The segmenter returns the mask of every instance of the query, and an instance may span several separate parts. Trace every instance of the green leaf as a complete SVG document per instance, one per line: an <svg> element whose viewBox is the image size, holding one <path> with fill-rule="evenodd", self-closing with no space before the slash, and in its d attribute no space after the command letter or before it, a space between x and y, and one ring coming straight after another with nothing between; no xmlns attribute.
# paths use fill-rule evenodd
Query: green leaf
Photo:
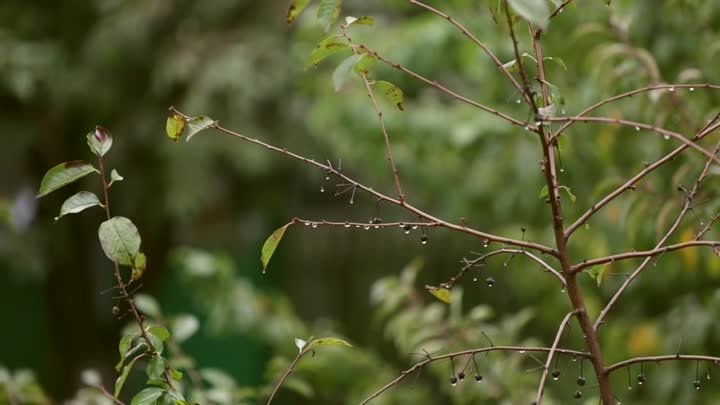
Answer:
<svg viewBox="0 0 720 405"><path fill-rule="evenodd" d="M61 207L59 216L55 217L55 222L65 215L77 213L94 206L102 206L102 205L97 196L93 193L85 191L81 191L65 200Z"/></svg>
<svg viewBox="0 0 720 405"><path fill-rule="evenodd" d="M182 135L185 129L186 125L186 121L184 117L180 115L173 111L172 110L166 121L166 132L167 136L175 142L178 142Z"/></svg>
<svg viewBox="0 0 720 405"><path fill-rule="evenodd" d="M542 187L539 193L539 197L540 199L547 198L548 196L549 191L548 190L548 186L546 185Z"/></svg>
<svg viewBox="0 0 720 405"><path fill-rule="evenodd" d="M319 21L325 32L329 31L330 27L335 23L340 14L342 6L342 0L320 0L317 12L317 17Z"/></svg>
<svg viewBox="0 0 720 405"><path fill-rule="evenodd" d="M385 81L377 81L372 84L384 92L383 93L402 111L404 110L403 107L404 96L403 92L400 88L393 84L389 82Z"/></svg>
<svg viewBox="0 0 720 405"><path fill-rule="evenodd" d="M135 346L128 350L124 356L120 360L116 365L115 368L118 371L120 371L128 358L133 358L141 354L146 351L147 351L148 347L147 343L144 341L139 341Z"/></svg>
<svg viewBox="0 0 720 405"><path fill-rule="evenodd" d="M266 240L263 245L261 252L261 262L263 269L263 273L266 273L267 266L275 251L278 245L282 239L286 230L292 223L288 223L274 231Z"/></svg>
<svg viewBox="0 0 720 405"><path fill-rule="evenodd" d="M160 307L156 300L152 296L145 294L140 293L133 297L133 301L137 309L144 314L153 317L161 317L161 312Z"/></svg>
<svg viewBox="0 0 720 405"><path fill-rule="evenodd" d="M358 62L354 65L354 71L359 74L369 75L370 70L377 60L375 56L367 54L363 54Z"/></svg>
<svg viewBox="0 0 720 405"><path fill-rule="evenodd" d="M166 365L166 361L163 357L159 355L154 355L150 360L146 368L146 372L150 380L158 380L162 377L165 370Z"/></svg>
<svg viewBox="0 0 720 405"><path fill-rule="evenodd" d="M116 380L115 385L114 398L118 399L126 380L136 361L142 357L141 355L135 357L126 365L122 369L120 374Z"/></svg>
<svg viewBox="0 0 720 405"><path fill-rule="evenodd" d="M553 57L544 57L543 60L545 60L554 62L565 70L567 71L568 69L566 65L562 59L561 58Z"/></svg>
<svg viewBox="0 0 720 405"><path fill-rule="evenodd" d="M172 379L176 381L181 381L183 377L183 373L181 371L171 368L170 370L169 368L169 373Z"/></svg>
<svg viewBox="0 0 720 405"><path fill-rule="evenodd" d="M546 29L549 22L550 11L545 0L507 0L510 6L520 17L544 30Z"/></svg>
<svg viewBox="0 0 720 405"><path fill-rule="evenodd" d="M566 186L559 186L559 188L564 190L568 195L572 202L575 203L576 199L576 197L572 192L570 188Z"/></svg>
<svg viewBox="0 0 720 405"><path fill-rule="evenodd" d="M361 25L371 26L374 25L374 18L369 16L365 16L358 18L352 16L349 16L345 17L345 23L346 27L349 27L354 24Z"/></svg>
<svg viewBox="0 0 720 405"><path fill-rule="evenodd" d="M145 254L143 252L139 252L135 257L133 263L131 277L131 281L135 281L141 278L146 268L147 259Z"/></svg>
<svg viewBox="0 0 720 405"><path fill-rule="evenodd" d="M144 389L134 396L131 401L131 405L150 405L155 404L157 400L166 390L162 388L156 387L149 387Z"/></svg>
<svg viewBox="0 0 720 405"><path fill-rule="evenodd" d="M192 137L198 133L206 129L215 125L216 121L206 116L200 116L194 117L187 123L187 133L186 142L189 142Z"/></svg>
<svg viewBox="0 0 720 405"><path fill-rule="evenodd" d="M120 339L119 346L119 351L121 359L125 357L132 344L133 340L135 339L136 335L125 335Z"/></svg>
<svg viewBox="0 0 720 405"><path fill-rule="evenodd" d="M332 77L334 88L336 92L340 91L344 83L348 73L349 73L362 57L364 55L351 55L338 65L333 74Z"/></svg>
<svg viewBox="0 0 720 405"><path fill-rule="evenodd" d="M441 288L429 286L425 286L431 294L439 300L447 304L451 304L451 293L449 289L445 288Z"/></svg>
<svg viewBox="0 0 720 405"><path fill-rule="evenodd" d="M288 7L287 16L287 24L292 25L293 23L300 15L309 4L311 0L291 0Z"/></svg>
<svg viewBox="0 0 720 405"><path fill-rule="evenodd" d="M297 338L295 338L295 344L299 351L302 352L303 349L307 343L305 340Z"/></svg>
<svg viewBox="0 0 720 405"><path fill-rule="evenodd" d="M172 333L173 337L176 342L180 343L188 339L194 335L199 328L199 324L198 320L195 316L188 314L177 315L171 322Z"/></svg>
<svg viewBox="0 0 720 405"><path fill-rule="evenodd" d="M327 57L336 53L343 49L348 48L348 44L345 38L341 36L331 36L322 40L313 50L310 56L309 64L314 66L318 64Z"/></svg>
<svg viewBox="0 0 720 405"><path fill-rule="evenodd" d="M167 328L166 328L162 326L157 325L147 328L147 332L155 336L159 339L164 342L168 340L170 336L170 334Z"/></svg>
<svg viewBox="0 0 720 405"><path fill-rule="evenodd" d="M101 157L105 155L109 151L112 146L113 140L111 133L104 128L100 126L96 126L95 131L87 133L87 142L90 149L96 156Z"/></svg>
<svg viewBox="0 0 720 405"><path fill-rule="evenodd" d="M333 346L342 346L351 347L353 346L346 341L338 338L327 337L325 338L321 338L313 340L306 346L306 351L314 349L318 347Z"/></svg>
<svg viewBox="0 0 720 405"><path fill-rule="evenodd" d="M94 172L99 174L99 171L89 164L82 161L72 161L68 162L62 163L50 169L45 175L42 180L39 190L38 198L45 196L51 192L56 190L64 186L72 183Z"/></svg>
<svg viewBox="0 0 720 405"><path fill-rule="evenodd" d="M124 176L123 178L115 169L112 169L111 174L111 180L108 186L112 186L113 183L118 182L124 180Z"/></svg>
<svg viewBox="0 0 720 405"><path fill-rule="evenodd" d="M139 252L141 242L141 238L135 225L128 219L124 217L115 217L102 223L99 228L99 239L104 252L109 259L121 265L130 266L134 264L135 257Z"/></svg>

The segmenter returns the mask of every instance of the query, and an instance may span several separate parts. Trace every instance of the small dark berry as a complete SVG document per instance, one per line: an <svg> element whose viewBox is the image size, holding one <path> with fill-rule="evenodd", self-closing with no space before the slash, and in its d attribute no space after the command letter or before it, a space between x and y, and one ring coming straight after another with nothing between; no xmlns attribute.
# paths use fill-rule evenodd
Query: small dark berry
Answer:
<svg viewBox="0 0 720 405"><path fill-rule="evenodd" d="M560 375L560 371L556 369L554 370L553 370L551 374L552 378L556 380L558 379Z"/></svg>
<svg viewBox="0 0 720 405"><path fill-rule="evenodd" d="M458 375L459 380L463 381L465 377L465 373L461 371Z"/></svg>
<svg viewBox="0 0 720 405"><path fill-rule="evenodd" d="M116 317L120 315L120 308L117 306L113 306L112 311L113 315Z"/></svg>
<svg viewBox="0 0 720 405"><path fill-rule="evenodd" d="M373 224L378 224L382 223L382 220L381 219L376 217L376 218L373 219Z"/></svg>
<svg viewBox="0 0 720 405"><path fill-rule="evenodd" d="M647 379L644 374L639 374L637 377L638 384L642 384L646 382L647 380Z"/></svg>
<svg viewBox="0 0 720 405"><path fill-rule="evenodd" d="M483 376L479 374L476 373L474 377L477 382L481 382L483 380Z"/></svg>
<svg viewBox="0 0 720 405"><path fill-rule="evenodd" d="M412 228L412 226L410 225L405 225L404 228L405 231L409 232Z"/></svg>
<svg viewBox="0 0 720 405"><path fill-rule="evenodd" d="M693 381L693 385L696 390L699 390L701 386L701 384L699 380L697 379Z"/></svg>
<svg viewBox="0 0 720 405"><path fill-rule="evenodd" d="M420 239L422 244L427 244L428 240L428 237L426 235L422 235Z"/></svg>
<svg viewBox="0 0 720 405"><path fill-rule="evenodd" d="M486 283L488 287L492 287L495 283L495 281L493 277L491 276L486 279Z"/></svg>
<svg viewBox="0 0 720 405"><path fill-rule="evenodd" d="M582 391L578 390L577 390L574 395L574 396L575 399L579 399L583 397Z"/></svg>
<svg viewBox="0 0 720 405"><path fill-rule="evenodd" d="M457 384L458 380L457 377L453 376L451 378L450 376L450 381L453 386Z"/></svg>
<svg viewBox="0 0 720 405"><path fill-rule="evenodd" d="M580 386L584 386L586 384L586 380L583 376L579 376L577 379L577 385Z"/></svg>

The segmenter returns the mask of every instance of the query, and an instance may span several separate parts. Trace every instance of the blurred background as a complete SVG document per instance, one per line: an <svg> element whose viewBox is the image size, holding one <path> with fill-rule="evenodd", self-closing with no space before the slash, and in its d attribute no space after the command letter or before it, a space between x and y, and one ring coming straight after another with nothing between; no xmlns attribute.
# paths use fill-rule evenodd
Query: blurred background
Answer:
<svg viewBox="0 0 720 405"><path fill-rule="evenodd" d="M321 161L342 162L343 172L380 191L394 193L377 120L360 81L353 76L337 94L330 79L334 68L346 55L335 55L316 68L306 68L310 52L324 35L313 4L292 28L286 26L287 1L90 0L55 2L4 0L0 6L0 400L17 404L108 404L86 383L98 380L111 387L116 376L117 343L126 321L113 318L112 269L97 241L100 209L53 221L63 200L79 190L100 190L90 177L38 201L34 198L45 170L63 161L91 158L84 135L98 124L111 130L115 144L105 163L126 178L111 189L114 214L130 217L138 226L149 261L138 304L152 319L170 324L180 347L171 348L174 363L201 380L186 383L201 404L263 403L271 384L295 355L294 337L336 335L353 342L353 349L324 351L304 360L277 397L277 403L355 404L421 358L408 353L444 349L441 353L488 345L481 332L500 345L549 345L570 304L559 283L523 257L496 257L453 289L453 305L442 304L424 291L423 285L445 282L461 268L460 260L484 249L480 240L439 229L427 229L428 245L420 244L420 230L290 227L265 276L260 272L259 251L268 234L294 217L363 222L378 216L386 222L415 220L406 213L358 194L351 206L348 193L334 198L335 184L322 172L220 133L204 132L188 143L173 144L164 133L167 108L172 105L189 115L209 115L227 127ZM541 157L537 138L378 63L372 76L398 84L406 94L404 113L381 99L403 185L411 203L441 218L518 239L553 245L548 206L539 195L544 182L538 163ZM611 7L595 0L574 2L553 20L543 42L549 79L565 114L574 114L602 98L652 83L720 83L720 3L695 0L613 0ZM619 302L599 334L609 363L640 355L720 352L720 259L708 248L660 256ZM346 1L341 15L374 16L374 27L353 27L353 37L381 54L478 101L525 120L530 118L517 93L481 50L445 21L404 1ZM685 196L677 187L691 188L706 160L690 150L663 167L609 205L576 233L570 246L574 260L654 246L675 219ZM562 181L577 199L563 197L567 225L611 189L678 145L654 134L623 127L575 124L561 143ZM438 363L377 399L376 403L530 404L540 374L536 361L524 354L494 354L479 359L484 382L450 387L448 363ZM648 383L637 386L638 368L611 376L620 401L634 404L720 404L716 365L666 362L643 366ZM664 126L690 136L718 111L720 91L679 89L644 94L604 106L597 114ZM493 22L491 0L428 1L466 25L505 62L514 59L506 25ZM596 315L639 261L627 261L596 269L580 280L591 316ZM585 365L588 386L581 401L572 399L582 364L562 355L557 365L562 378L549 382L546 403L598 403L590 366ZM720 208L715 168L671 241L689 240ZM582 351L580 328L572 327L561 344ZM126 390L127 400L145 380L138 370ZM522 52L533 52L522 23L518 28ZM718 136L709 136L702 146L713 149ZM692 386L697 374L703 385L698 392Z"/></svg>

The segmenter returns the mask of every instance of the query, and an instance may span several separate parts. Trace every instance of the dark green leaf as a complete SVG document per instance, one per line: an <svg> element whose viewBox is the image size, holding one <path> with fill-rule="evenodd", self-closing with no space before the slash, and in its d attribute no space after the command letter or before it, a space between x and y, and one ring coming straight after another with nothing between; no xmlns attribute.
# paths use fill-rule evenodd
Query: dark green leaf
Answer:
<svg viewBox="0 0 720 405"><path fill-rule="evenodd" d="M320 0L317 13L317 17L319 21L325 32L329 31L330 27L335 23L340 14L342 6L342 0Z"/></svg>
<svg viewBox="0 0 720 405"><path fill-rule="evenodd" d="M162 388L156 387L149 387L144 389L134 396L131 401L131 405L150 405L155 404L157 400L166 390Z"/></svg>
<svg viewBox="0 0 720 405"><path fill-rule="evenodd" d="M186 121L184 117L172 111L171 112L166 121L166 132L167 136L175 142L178 142L182 135L185 129L186 125Z"/></svg>
<svg viewBox="0 0 720 405"><path fill-rule="evenodd" d="M56 221L65 215L70 214L78 213L88 208L95 206L102 206L102 205L97 196L93 193L85 191L81 191L65 200L61 207L59 216L55 217Z"/></svg>
<svg viewBox="0 0 720 405"><path fill-rule="evenodd" d="M287 24L290 25L295 21L308 5L311 0L290 0L287 13Z"/></svg>
<svg viewBox="0 0 720 405"><path fill-rule="evenodd" d="M91 132L87 134L87 141L88 145L93 153L97 156L102 157L109 151L112 146L113 140L111 133L102 127L97 125L95 131Z"/></svg>
<svg viewBox="0 0 720 405"><path fill-rule="evenodd" d="M37 197L43 197L51 192L80 179L93 172L100 174L93 166L82 161L72 161L68 162L62 163L50 169L45 175L41 183Z"/></svg>
<svg viewBox="0 0 720 405"><path fill-rule="evenodd" d="M352 55L345 59L335 70L332 76L333 83L335 91L340 91L343 85L348 74L359 61L363 55Z"/></svg>
<svg viewBox="0 0 720 405"><path fill-rule="evenodd" d="M275 251L278 245L282 239L286 230L292 223L288 223L274 231L266 240L263 245L261 253L261 262L263 269L263 273L265 273L267 266Z"/></svg>
<svg viewBox="0 0 720 405"><path fill-rule="evenodd" d="M122 369L120 374L116 380L115 385L114 398L118 399L121 391L129 374L137 360L143 356L141 355L135 357L126 365Z"/></svg>
<svg viewBox="0 0 720 405"><path fill-rule="evenodd" d="M331 36L322 40L313 50L310 57L309 65L316 65L329 56L348 47L346 39L341 36Z"/></svg>
<svg viewBox="0 0 720 405"><path fill-rule="evenodd" d="M146 372L150 380L160 380L164 372L166 365L166 361L163 357L159 355L154 355L150 360L147 365Z"/></svg>
<svg viewBox="0 0 720 405"><path fill-rule="evenodd" d="M527 21L543 29L546 29L549 21L550 11L545 0L508 0L510 7L521 17Z"/></svg>
<svg viewBox="0 0 720 405"><path fill-rule="evenodd" d="M186 142L189 142L192 137L198 133L210 127L214 126L217 122L206 116L199 116L191 119L187 124L187 133Z"/></svg>
<svg viewBox="0 0 720 405"><path fill-rule="evenodd" d="M128 266L133 266L135 257L139 252L141 239L137 229L133 223L128 219L124 217L115 217L102 223L99 228L99 239L104 252L109 259L121 265Z"/></svg>
<svg viewBox="0 0 720 405"><path fill-rule="evenodd" d="M381 90L390 100L394 104L402 111L403 107L404 96L403 92L400 88L393 84L389 82L385 81L377 81L372 84Z"/></svg>

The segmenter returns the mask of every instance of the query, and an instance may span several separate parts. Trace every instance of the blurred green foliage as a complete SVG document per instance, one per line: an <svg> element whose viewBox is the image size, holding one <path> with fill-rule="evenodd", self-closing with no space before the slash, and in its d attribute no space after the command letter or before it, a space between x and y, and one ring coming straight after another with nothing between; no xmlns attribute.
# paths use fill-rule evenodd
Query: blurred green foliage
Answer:
<svg viewBox="0 0 720 405"><path fill-rule="evenodd" d="M486 345L482 330L498 344L548 344L569 305L557 281L538 272L533 263L519 256L504 267L498 257L479 273L497 280L493 288L466 278L449 308L436 301L419 287L444 281L457 272L461 258L481 249L479 242L440 230L429 230L430 244L420 245L418 232L297 228L289 230L266 277L260 276L259 252L264 237L293 217L335 220L413 220L397 210L359 196L354 204L321 192L324 174L219 134L201 133L189 144L173 144L163 135L166 110L171 105L194 115L208 114L225 126L319 160L341 161L344 171L377 189L393 192L377 120L361 82L348 79L337 95L330 75L348 53L331 56L317 68L305 69L311 51L324 35L313 4L289 30L285 25L286 1L213 0L75 1L41 4L7 0L0 6L0 119L4 124L0 143L0 314L4 325L0 344L0 403L7 402L9 389L23 403L107 404L87 381L113 382L121 326L111 320L112 294L98 294L112 286L112 275L95 236L100 214L54 221L63 195L38 204L33 197L45 170L73 156L89 157L83 136L98 123L116 135L111 162L126 178L113 202L116 210L136 220L149 261L143 291L156 296L169 320L196 315L201 329L182 344L204 381L199 394L210 404L257 403L296 353L293 339L332 334L346 337L355 347L349 350L328 349L302 361L277 400L301 403L356 403L419 359L407 353L442 348L446 351ZM524 226L529 240L552 245L549 209L541 197L540 147L530 134L456 101L379 63L372 76L398 85L405 93L404 112L381 100L405 192L412 203L449 221L464 218L477 229L518 238ZM607 96L654 83L719 82L720 3L695 0L614 0L609 8L599 1L575 1L551 22L543 42L544 54L563 63L548 63L548 78L570 115ZM643 354L715 353L719 350L720 260L708 249L661 256L621 299L599 334L609 362ZM522 119L530 119L517 94L483 52L446 21L404 2L346 0L343 15L374 16L375 26L353 29L354 40L463 94ZM653 246L673 220L685 197L677 186L691 187L705 160L689 150L605 208L575 235L570 247L575 260ZM568 224L603 195L678 144L630 127L573 124L562 144L562 181L577 198L563 200ZM528 356L493 354L481 360L486 382L450 388L448 364L435 364L412 385L404 382L377 403L528 403L540 373L525 373L538 365ZM602 107L596 114L635 120L691 134L718 111L719 92L697 88L644 94ZM720 404L714 378L697 393L692 386L694 363L645 367L648 383L628 392L624 371L612 378L623 403ZM486 1L427 1L463 23L506 62L514 59L506 26L494 24ZM637 262L627 261L606 266L601 285L584 276L582 286L591 315L597 314ZM672 241L686 240L720 208L714 171ZM549 383L546 404L570 402L578 364L562 357L560 381ZM567 347L583 347L576 327L562 342ZM528 33L519 29L521 52L531 52ZM597 403L590 389L580 403Z"/></svg>

